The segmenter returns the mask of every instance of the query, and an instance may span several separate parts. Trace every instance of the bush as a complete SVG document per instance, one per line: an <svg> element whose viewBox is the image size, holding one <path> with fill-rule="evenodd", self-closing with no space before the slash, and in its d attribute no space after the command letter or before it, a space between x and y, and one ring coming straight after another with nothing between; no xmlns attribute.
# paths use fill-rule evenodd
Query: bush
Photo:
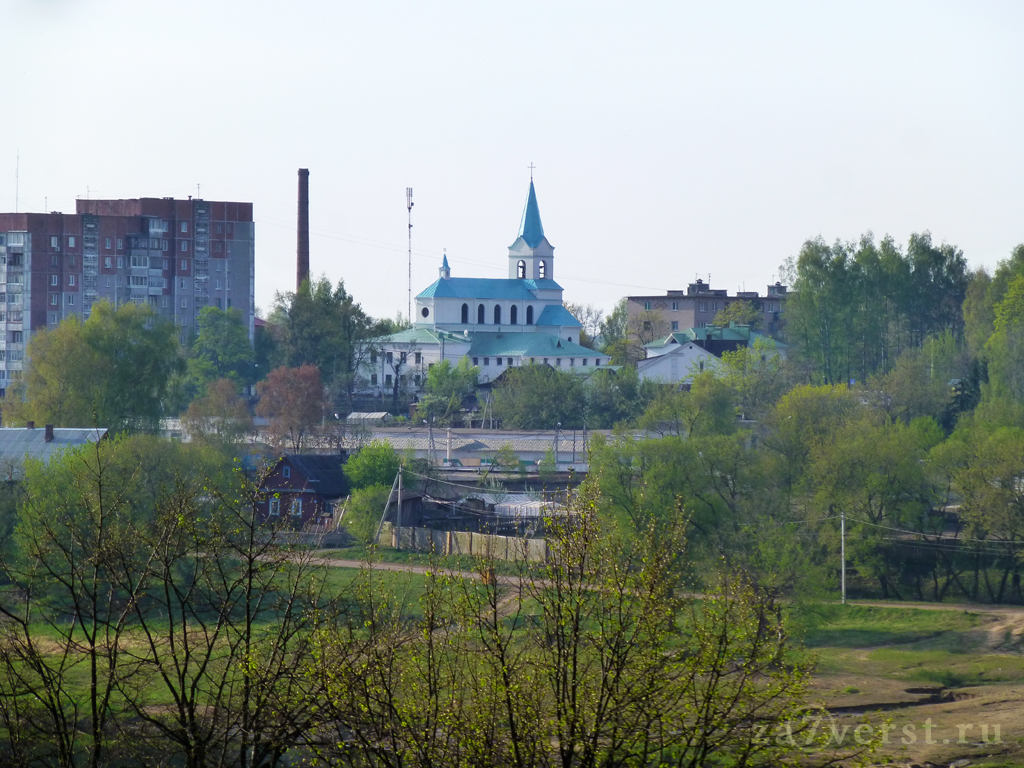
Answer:
<svg viewBox="0 0 1024 768"><path fill-rule="evenodd" d="M391 486L401 463L400 457L389 443L379 440L374 440L348 459L344 468L345 474L354 489L362 489L380 485Z"/></svg>
<svg viewBox="0 0 1024 768"><path fill-rule="evenodd" d="M391 485L381 485L371 486L354 491L349 502L349 508L345 516L350 533L359 541L367 544L372 543L377 531L384 508L391 490Z"/></svg>

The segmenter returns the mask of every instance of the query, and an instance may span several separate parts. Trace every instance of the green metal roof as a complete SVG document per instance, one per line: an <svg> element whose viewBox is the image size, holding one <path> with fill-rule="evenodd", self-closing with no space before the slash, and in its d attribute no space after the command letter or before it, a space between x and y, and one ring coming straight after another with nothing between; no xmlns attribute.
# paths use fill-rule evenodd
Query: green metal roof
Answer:
<svg viewBox="0 0 1024 768"><path fill-rule="evenodd" d="M448 342L457 341L469 341L461 335L448 332L444 332L422 327L413 327L374 340L380 343L404 343L427 344L439 344L442 337Z"/></svg>
<svg viewBox="0 0 1024 768"><path fill-rule="evenodd" d="M559 326L582 327L580 322L563 306L559 305L549 305L541 312L536 322L537 326Z"/></svg>
<svg viewBox="0 0 1024 768"><path fill-rule="evenodd" d="M539 211L534 184L531 178L527 202L524 210L518 235L522 238L530 248L536 248L545 237Z"/></svg>
<svg viewBox="0 0 1024 768"><path fill-rule="evenodd" d="M476 333L471 336L472 343L469 350L466 354L470 356L501 356L538 357L574 357L607 358L607 356L578 344L561 339L553 334L525 333Z"/></svg>
<svg viewBox="0 0 1024 768"><path fill-rule="evenodd" d="M418 295L417 298L453 298L495 300L514 300L531 301L537 299L532 290L563 290L554 280L531 280L500 278L454 278L438 279Z"/></svg>

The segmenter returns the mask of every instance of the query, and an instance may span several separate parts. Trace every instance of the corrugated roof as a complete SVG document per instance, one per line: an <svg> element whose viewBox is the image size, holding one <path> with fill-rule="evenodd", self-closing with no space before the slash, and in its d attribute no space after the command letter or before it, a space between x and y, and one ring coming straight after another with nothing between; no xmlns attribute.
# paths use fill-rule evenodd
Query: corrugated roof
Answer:
<svg viewBox="0 0 1024 768"><path fill-rule="evenodd" d="M52 455L63 450L97 442L106 436L108 429L82 428L54 428L52 442L45 441L45 428L0 428L0 460L11 461L19 464L27 457L48 462Z"/></svg>

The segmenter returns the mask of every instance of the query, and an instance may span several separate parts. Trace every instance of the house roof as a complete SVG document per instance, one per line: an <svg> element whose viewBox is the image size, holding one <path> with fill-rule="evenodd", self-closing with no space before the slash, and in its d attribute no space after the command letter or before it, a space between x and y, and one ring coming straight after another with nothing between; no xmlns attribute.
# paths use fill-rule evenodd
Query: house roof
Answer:
<svg viewBox="0 0 1024 768"><path fill-rule="evenodd" d="M580 322L563 306L559 305L547 305L540 314L536 322L538 326L561 326L582 327Z"/></svg>
<svg viewBox="0 0 1024 768"><path fill-rule="evenodd" d="M53 440L47 442L45 438L46 432L45 428L0 428L0 461L21 463L26 457L48 462L54 453L88 444L97 442L106 436L108 429L86 428L53 428Z"/></svg>
<svg viewBox="0 0 1024 768"><path fill-rule="evenodd" d="M349 483L344 474L341 454L288 454L282 457L282 461L287 461L304 475L310 484L312 491L325 498L335 498L346 494L349 489Z"/></svg>
<svg viewBox="0 0 1024 768"><path fill-rule="evenodd" d="M521 221L518 236L522 238L530 248L536 248L545 237L539 211L534 184L531 178L528 197Z"/></svg>
<svg viewBox="0 0 1024 768"><path fill-rule="evenodd" d="M608 358L599 352L560 338L553 334L533 332L525 333L472 333L470 349L466 354L470 356L480 356L565 357L575 357Z"/></svg>
<svg viewBox="0 0 1024 768"><path fill-rule="evenodd" d="M432 345L440 343L442 337L448 342L464 342L468 341L463 335L434 330L422 327L415 327L397 332L384 337L380 337L375 341L390 343L403 343Z"/></svg>
<svg viewBox="0 0 1024 768"><path fill-rule="evenodd" d="M531 280L504 278L471 278L453 277L448 279L440 278L418 294L416 298L453 298L495 300L515 300L532 301L537 299L534 291L545 290L562 290L561 286L551 279Z"/></svg>

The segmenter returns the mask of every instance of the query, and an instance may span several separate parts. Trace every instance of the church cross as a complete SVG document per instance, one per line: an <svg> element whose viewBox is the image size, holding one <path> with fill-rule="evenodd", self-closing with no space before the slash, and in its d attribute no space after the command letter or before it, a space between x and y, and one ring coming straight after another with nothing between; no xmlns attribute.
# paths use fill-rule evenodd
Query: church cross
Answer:
<svg viewBox="0 0 1024 768"><path fill-rule="evenodd" d="M533 170L534 170L536 166L531 162L531 163L528 167L530 171L530 177L531 183L533 180Z"/></svg>

